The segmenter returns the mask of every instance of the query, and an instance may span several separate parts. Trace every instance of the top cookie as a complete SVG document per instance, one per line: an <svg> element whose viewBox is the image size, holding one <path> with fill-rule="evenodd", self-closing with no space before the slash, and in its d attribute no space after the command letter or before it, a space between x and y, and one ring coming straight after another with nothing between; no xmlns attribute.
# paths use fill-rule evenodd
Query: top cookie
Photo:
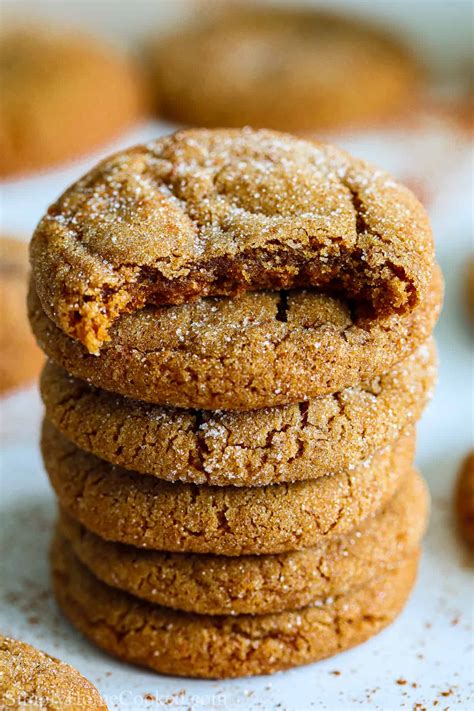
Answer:
<svg viewBox="0 0 474 711"><path fill-rule="evenodd" d="M81 711L85 709L92 711L107 711L107 707L96 688L73 667L38 650L26 643L0 635L0 708L31 709L37 711Z"/></svg>
<svg viewBox="0 0 474 711"><path fill-rule="evenodd" d="M384 173L336 148L269 131L237 130L188 130L121 152L102 162L63 194L41 221L32 239L31 256L37 291L45 312L65 333L82 342L93 354L109 339L109 329L119 315L137 310L148 304L177 304L208 295L231 295L250 290L310 287L351 299L356 311L379 318L412 310L425 297L433 268L433 242L427 214L412 193Z"/></svg>
<svg viewBox="0 0 474 711"><path fill-rule="evenodd" d="M393 117L410 105L420 75L415 59L393 38L369 24L312 9L253 6L228 10L195 18L191 25L164 39L160 37L150 43L148 58L158 106L166 116L181 123L205 126L262 126L286 130L308 130L366 123Z"/></svg>
<svg viewBox="0 0 474 711"><path fill-rule="evenodd" d="M29 27L5 30L0 37L0 86L2 101L2 110L0 116L0 176L7 176L46 168L88 152L113 138L137 121L143 113L144 104L143 85L138 73L129 61L90 38L62 31L52 31L48 28Z"/></svg>

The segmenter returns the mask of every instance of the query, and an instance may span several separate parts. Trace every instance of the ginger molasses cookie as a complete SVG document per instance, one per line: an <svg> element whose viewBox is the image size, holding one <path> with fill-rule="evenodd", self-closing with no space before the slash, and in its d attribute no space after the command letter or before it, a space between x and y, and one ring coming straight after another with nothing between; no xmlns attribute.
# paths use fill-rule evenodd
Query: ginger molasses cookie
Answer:
<svg viewBox="0 0 474 711"><path fill-rule="evenodd" d="M107 711L107 707L96 688L73 667L38 650L26 643L0 635L0 705L2 709L33 709L39 711Z"/></svg>
<svg viewBox="0 0 474 711"><path fill-rule="evenodd" d="M393 621L403 607L415 581L418 559L417 553L401 563L393 570L356 591L328 600L323 605L306 607L300 610L266 615L210 616L176 611L146 602L102 583L81 564L65 541L57 537L52 552L52 568L54 592L59 606L76 628L97 645L122 660L150 668L161 673L190 677L219 678L265 674L325 658L365 641Z"/></svg>
<svg viewBox="0 0 474 711"><path fill-rule="evenodd" d="M73 375L94 385L135 399L183 408L246 410L299 402L366 382L389 370L412 353L429 338L440 311L443 291L441 273L437 269L426 300L410 314L390 317L383 322L357 323L347 302L310 291L247 293L233 299L212 298L172 307L149 307L121 317L112 330L112 340L103 347L99 356L90 355L81 344L64 334L44 313L33 284L30 289L29 302L30 321L38 343L51 360Z"/></svg>
<svg viewBox="0 0 474 711"><path fill-rule="evenodd" d="M472 450L462 463L457 480L455 498L455 503L458 526L461 534L468 544L474 547L474 450Z"/></svg>
<svg viewBox="0 0 474 711"><path fill-rule="evenodd" d="M412 103L420 77L419 68L412 54L388 33L365 22L348 19L322 11L297 8L263 8L254 6L201 17L168 38L159 37L149 45L147 54L158 107L165 116L181 123L206 126L262 126L287 130L329 129L341 126L372 123L384 119L392 120Z"/></svg>
<svg viewBox="0 0 474 711"><path fill-rule="evenodd" d="M104 539L158 550L235 555L251 553L277 553L316 545L327 536L337 536L353 529L370 515L381 509L394 493L411 467L414 451L415 438L412 433L404 435L392 448L386 448L358 467L338 475L322 477L314 480L257 487L222 487L168 482L121 469L80 450L66 439L46 421L43 428L42 447L44 464L62 507L84 526Z"/></svg>
<svg viewBox="0 0 474 711"><path fill-rule="evenodd" d="M2 312L0 327L0 394L5 393L34 380L39 373L44 357L31 334L26 313L26 297L28 289L28 248L26 244L18 240L4 237L0 237L0 301Z"/></svg>
<svg viewBox="0 0 474 711"><path fill-rule="evenodd" d="M103 161L70 188L52 205L37 227L31 243L32 266L38 295L46 314L65 332L95 354L115 335L109 332L119 315L134 312L149 304L180 304L204 296L229 296L252 290L310 287L351 300L353 314L369 316L378 322L393 314L404 315L424 301L431 281L434 262L432 233L426 212L412 193L384 172L332 146L266 130L191 130L177 133L116 154ZM285 322L286 308L281 302L277 316Z"/></svg>
<svg viewBox="0 0 474 711"><path fill-rule="evenodd" d="M2 100L2 111L0 117L0 177L43 169L84 154L110 140L136 122L143 113L143 89L140 76L130 62L95 40L74 33L32 26L28 28L5 29L0 36L0 84Z"/></svg>
<svg viewBox="0 0 474 711"><path fill-rule="evenodd" d="M386 573L417 549L426 524L428 500L427 486L416 472L410 472L394 496L377 515L369 517L361 526L340 538L324 540L316 547L277 555L251 555L236 557L217 555L169 553L145 550L105 541L89 531L65 513L61 512L58 530L69 543L76 556L98 578L107 584L159 605L202 614L263 614L298 609L320 600L349 592Z"/></svg>
<svg viewBox="0 0 474 711"><path fill-rule="evenodd" d="M401 432L414 425L431 395L436 379L436 356L434 344L431 340L406 360L395 366L389 373L343 391L299 404L247 412L190 411L159 407L108 393L71 376L50 361L45 367L41 379L41 390L47 417L59 431L80 448L110 462L135 471L171 481L181 481L215 485L252 486L307 479L339 472L355 466L398 438Z"/></svg>

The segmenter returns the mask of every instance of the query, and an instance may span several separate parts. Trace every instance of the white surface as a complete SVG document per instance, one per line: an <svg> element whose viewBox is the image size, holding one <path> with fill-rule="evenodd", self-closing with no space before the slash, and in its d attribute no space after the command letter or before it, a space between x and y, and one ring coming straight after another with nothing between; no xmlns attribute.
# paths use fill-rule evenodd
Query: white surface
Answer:
<svg viewBox="0 0 474 711"><path fill-rule="evenodd" d="M37 443L41 406L34 388L4 399L1 406L2 434L0 497L1 549L0 630L25 640L73 664L97 685L112 709L128 710L166 707L188 709L267 709L347 711L365 706L386 711L429 708L474 710L473 679L473 567L455 534L451 505L453 483L460 462L472 444L473 406L472 334L463 312L462 282L466 259L472 248L472 157L467 142L438 119L424 118L417 128L339 139L355 153L386 167L427 196L437 239L438 254L447 282L446 304L437 331L441 362L440 381L436 396L420 424L417 462L428 481L433 497L433 509L418 583L405 611L393 626L363 646L324 662L268 677L224 682L206 682L164 677L116 662L91 646L65 622L55 606L49 590L47 551L55 514L55 502L41 463ZM2 185L0 222L2 231L27 239L48 203L97 159L97 155L59 171ZM163 124L148 124L101 151L105 155L113 148L148 139L170 129ZM439 25L439 6L451 6L453 19L462 2L436 3L434 16ZM45 6L64 16L66 3L41 3ZM396 14L403 3L378 3ZM88 7L89 3L68 3L71 8ZM418 17L421 9L429 4L417 2ZM115 17L113 27L125 24ZM101 2L102 12L109 3Z"/></svg>

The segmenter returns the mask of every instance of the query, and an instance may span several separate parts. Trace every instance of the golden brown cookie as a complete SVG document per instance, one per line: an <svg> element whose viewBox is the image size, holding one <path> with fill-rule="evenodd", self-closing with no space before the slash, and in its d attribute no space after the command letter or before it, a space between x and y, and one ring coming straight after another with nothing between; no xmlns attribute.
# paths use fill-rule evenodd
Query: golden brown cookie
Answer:
<svg viewBox="0 0 474 711"><path fill-rule="evenodd" d="M375 580L358 590L325 602L322 606L307 607L300 610L267 615L209 616L175 611L149 603L107 586L92 575L76 558L67 543L58 537L53 545L52 560L54 593L63 612L78 629L97 645L122 660L150 668L161 673L190 677L219 678L265 674L325 658L365 641L393 621L403 607L415 581L419 555L412 556L384 576Z"/></svg>
<svg viewBox="0 0 474 711"><path fill-rule="evenodd" d="M410 314L390 317L383 322L356 323L348 303L309 291L248 293L235 298L206 299L176 307L150 307L121 317L112 330L112 341L103 347L99 356L90 355L82 345L65 335L45 314L32 284L29 296L29 314L32 327L39 344L49 358L73 375L99 387L139 400L185 408L246 410L298 402L358 385L388 371L398 362L405 359L430 337L441 307L443 289L441 273L436 269L430 291L424 303Z"/></svg>
<svg viewBox="0 0 474 711"><path fill-rule="evenodd" d="M31 711L99 711L107 711L107 707L96 688L73 667L38 650L26 643L0 635L0 708L5 709L31 709Z"/></svg>
<svg viewBox="0 0 474 711"><path fill-rule="evenodd" d="M158 107L165 116L180 123L209 126L263 126L288 130L308 130L371 123L384 119L393 120L412 103L420 78L419 68L411 53L387 32L364 21L346 18L319 10L295 8L257 7L253 6L197 18L190 27L183 27L170 37L160 37L150 44L147 54Z"/></svg>
<svg viewBox="0 0 474 711"><path fill-rule="evenodd" d="M256 555L233 557L218 555L167 553L143 550L103 540L86 529L65 513L61 513L58 531L69 543L78 558L94 575L105 583L157 604L185 611L206 614L261 614L298 609L323 599L347 593L386 573L418 548L426 523L428 503L427 487L417 473L410 472L395 495L380 513L367 519L360 527L340 538L324 540L316 547L277 555Z"/></svg>
<svg viewBox="0 0 474 711"><path fill-rule="evenodd" d="M0 37L0 82L2 101L0 120L0 176L7 176L46 168L86 153L110 140L136 122L143 113L143 89L140 76L130 62L96 41L69 31L33 27L5 30Z"/></svg>
<svg viewBox="0 0 474 711"><path fill-rule="evenodd" d="M168 482L115 467L79 449L67 440L47 420L43 427L42 449L45 466L62 508L84 526L104 539L159 550L232 555L274 553L314 546L327 536L337 536L351 530L367 517L382 508L396 490L411 467L414 451L415 438L412 433L404 435L392 448L386 448L357 468L341 474L308 481L257 487L222 487Z"/></svg>
<svg viewBox="0 0 474 711"><path fill-rule="evenodd" d="M474 547L474 449L464 460L460 469L456 486L455 499L455 503L458 526L462 536L469 545Z"/></svg>
<svg viewBox="0 0 474 711"><path fill-rule="evenodd" d="M79 447L105 460L132 470L167 480L216 485L250 486L308 479L335 473L355 466L398 438L401 432L414 425L431 395L436 379L436 355L433 340L429 342L387 374L340 392L297 405L240 413L234 412L186 411L155 406L108 393L71 376L49 361L45 367L41 379L41 394L46 407L46 415L56 428Z"/></svg>
<svg viewBox="0 0 474 711"><path fill-rule="evenodd" d="M427 295L434 266L434 248L428 215L413 194L384 172L334 147L270 131L196 129L177 133L114 155L99 164L64 193L39 223L31 243L32 267L38 295L46 314L68 335L80 341L95 355L113 336L109 330L121 314L135 312L148 304L178 304L205 296L232 295L251 290L310 287L351 299L353 312L382 320L388 315L407 313L420 304ZM284 301L275 315L282 322L288 317Z"/></svg>
<svg viewBox="0 0 474 711"><path fill-rule="evenodd" d="M26 244L18 240L0 237L0 300L1 310L0 333L0 390L1 394L15 389L35 379L40 371L44 358L31 333L28 323L26 312L26 298L28 286L28 249Z"/></svg>

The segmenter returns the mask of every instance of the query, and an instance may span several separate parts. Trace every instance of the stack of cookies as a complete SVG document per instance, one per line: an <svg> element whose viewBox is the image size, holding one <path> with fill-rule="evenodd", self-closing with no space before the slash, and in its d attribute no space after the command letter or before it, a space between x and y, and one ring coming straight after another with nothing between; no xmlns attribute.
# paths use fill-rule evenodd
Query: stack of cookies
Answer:
<svg viewBox="0 0 474 711"><path fill-rule="evenodd" d="M413 468L416 424L435 384L436 358L431 337L442 299L442 279L434 260L432 237L426 214L412 194L385 174L335 148L268 131L188 130L112 156L67 190L38 225L31 246L33 276L29 298L30 321L37 340L49 359L40 382L46 413L42 442L45 466L59 501L60 513L52 554L54 590L59 604L72 623L99 646L122 659L166 673L213 678L266 673L321 659L364 641L390 623L401 610L414 583L428 503L424 483Z"/></svg>

